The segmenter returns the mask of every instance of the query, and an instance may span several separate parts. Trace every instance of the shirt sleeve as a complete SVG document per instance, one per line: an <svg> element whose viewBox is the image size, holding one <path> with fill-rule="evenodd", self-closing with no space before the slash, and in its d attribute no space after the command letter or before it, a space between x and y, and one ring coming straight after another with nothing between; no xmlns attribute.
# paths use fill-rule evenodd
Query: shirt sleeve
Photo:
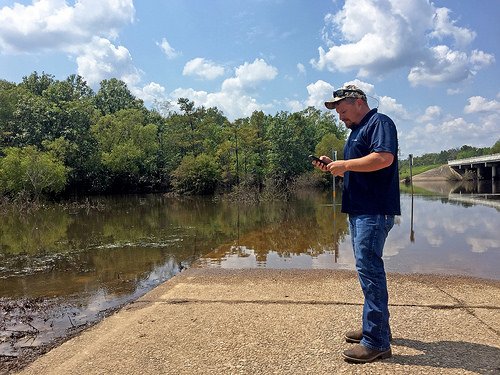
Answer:
<svg viewBox="0 0 500 375"><path fill-rule="evenodd" d="M387 152L391 153L395 156L397 156L397 131L394 123L389 117L378 114L377 113L377 117L372 123L369 127L368 132L370 148L370 152Z"/></svg>

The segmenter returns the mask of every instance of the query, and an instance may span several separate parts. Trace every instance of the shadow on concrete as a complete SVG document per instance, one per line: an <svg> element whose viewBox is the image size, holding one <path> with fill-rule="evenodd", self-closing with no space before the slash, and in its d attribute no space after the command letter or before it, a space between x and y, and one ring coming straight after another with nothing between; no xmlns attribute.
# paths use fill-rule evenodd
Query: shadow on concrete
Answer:
<svg viewBox="0 0 500 375"><path fill-rule="evenodd" d="M395 338L390 345L393 347L393 355L390 361L402 365L431 367L457 369L462 369L481 374L500 374L500 349L496 347L468 342L456 341L422 342L422 341L400 338ZM421 353L416 354L402 355L398 354L397 346L402 346L410 348Z"/></svg>

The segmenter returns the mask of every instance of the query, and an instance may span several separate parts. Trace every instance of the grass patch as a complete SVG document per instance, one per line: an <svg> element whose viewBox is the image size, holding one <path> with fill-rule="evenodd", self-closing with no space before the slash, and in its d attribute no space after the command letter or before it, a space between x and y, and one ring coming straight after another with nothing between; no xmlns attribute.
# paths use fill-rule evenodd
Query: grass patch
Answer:
<svg viewBox="0 0 500 375"><path fill-rule="evenodd" d="M444 164L435 164L437 165L416 166L412 167L412 175L414 176L432 169L442 166ZM399 179L401 180L410 178L410 168L408 167L402 167L399 171Z"/></svg>

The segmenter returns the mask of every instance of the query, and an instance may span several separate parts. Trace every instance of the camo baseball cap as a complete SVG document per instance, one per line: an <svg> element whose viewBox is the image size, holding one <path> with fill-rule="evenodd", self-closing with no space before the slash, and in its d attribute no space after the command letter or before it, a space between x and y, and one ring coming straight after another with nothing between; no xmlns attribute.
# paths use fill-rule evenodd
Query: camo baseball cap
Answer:
<svg viewBox="0 0 500 375"><path fill-rule="evenodd" d="M358 87L354 85L347 85L333 92L333 98L325 102L325 106L329 109L335 109L335 104L345 99L350 98L360 98L366 101L366 96L364 92Z"/></svg>

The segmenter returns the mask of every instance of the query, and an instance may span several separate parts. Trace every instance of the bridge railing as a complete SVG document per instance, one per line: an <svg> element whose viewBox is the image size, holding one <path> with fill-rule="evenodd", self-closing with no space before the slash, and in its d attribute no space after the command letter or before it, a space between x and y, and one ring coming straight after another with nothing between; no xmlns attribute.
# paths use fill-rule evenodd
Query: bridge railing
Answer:
<svg viewBox="0 0 500 375"><path fill-rule="evenodd" d="M472 165L470 164L492 163L500 163L500 153L495 154L487 155L464 159L460 159L448 161L448 165L451 166Z"/></svg>

